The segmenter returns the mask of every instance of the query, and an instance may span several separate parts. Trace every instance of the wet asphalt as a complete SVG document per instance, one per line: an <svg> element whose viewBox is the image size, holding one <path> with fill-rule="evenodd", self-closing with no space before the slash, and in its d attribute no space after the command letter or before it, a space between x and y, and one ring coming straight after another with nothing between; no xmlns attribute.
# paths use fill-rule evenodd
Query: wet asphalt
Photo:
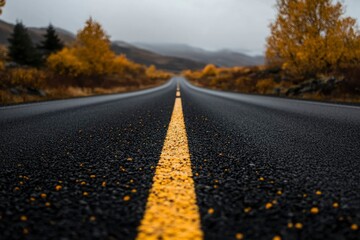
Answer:
<svg viewBox="0 0 360 240"><path fill-rule="evenodd" d="M189 85L180 77L161 87L133 93L19 105L0 108L0 239L134 239L142 218L152 180L165 138L175 99L176 81L180 81L184 113L195 183L195 187L205 239L272 239L276 236L286 239L360 239L360 231L355 228L360 225L360 107L219 92L202 89Z"/></svg>
<svg viewBox="0 0 360 240"><path fill-rule="evenodd" d="M171 83L155 91L148 91L124 95L118 95L22 105L0 109L0 239L135 239L136 229L141 220L154 173L162 148L175 100L176 83ZM62 188L57 190L57 185Z"/></svg>
<svg viewBox="0 0 360 240"><path fill-rule="evenodd" d="M360 231L351 229L360 225L360 108L356 107L267 97L217 92L196 88L183 82L183 105L195 180L197 198L201 213L205 239L233 239L237 237L247 239L272 239L277 236L283 239L360 239ZM211 208L215 210L213 214L208 213Z"/></svg>

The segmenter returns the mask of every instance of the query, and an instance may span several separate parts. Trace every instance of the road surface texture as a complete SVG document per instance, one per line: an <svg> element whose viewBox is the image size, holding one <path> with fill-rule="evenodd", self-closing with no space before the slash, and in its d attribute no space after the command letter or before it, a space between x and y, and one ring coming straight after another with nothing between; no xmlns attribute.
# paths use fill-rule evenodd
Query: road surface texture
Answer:
<svg viewBox="0 0 360 240"><path fill-rule="evenodd" d="M179 77L160 87L132 93L19 105L0 108L0 239L146 239L154 236L158 239L174 239L178 236L185 236L190 239L360 239L360 107L220 92L196 88ZM178 81L182 93L176 91Z"/></svg>

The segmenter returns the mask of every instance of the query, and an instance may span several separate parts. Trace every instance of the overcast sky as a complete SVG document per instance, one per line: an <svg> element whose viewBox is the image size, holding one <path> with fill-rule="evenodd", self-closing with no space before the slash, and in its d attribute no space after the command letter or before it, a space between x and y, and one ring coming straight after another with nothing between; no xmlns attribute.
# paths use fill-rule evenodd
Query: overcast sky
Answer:
<svg viewBox="0 0 360 240"><path fill-rule="evenodd" d="M261 53L264 48L266 36L269 34L268 25L275 17L276 13L274 7L276 0L60 0L8 0L3 14L0 18L13 23L17 20L22 20L25 25L38 27L45 26L50 22L54 25L76 33L84 24L85 20L90 16L100 22L113 40L123 40L129 42L176 43L183 43L211 50L224 49L234 49L252 53ZM344 0L348 15L360 19L360 0Z"/></svg>

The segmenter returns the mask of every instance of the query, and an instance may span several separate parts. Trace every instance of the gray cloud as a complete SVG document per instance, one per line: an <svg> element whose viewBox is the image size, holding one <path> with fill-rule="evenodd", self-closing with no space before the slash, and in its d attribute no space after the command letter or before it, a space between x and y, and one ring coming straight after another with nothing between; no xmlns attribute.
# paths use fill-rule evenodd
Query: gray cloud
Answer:
<svg viewBox="0 0 360 240"><path fill-rule="evenodd" d="M227 48L259 53L264 49L265 39L269 33L268 25L275 17L276 12L274 8L275 0L101 0L30 0L9 0L4 10L4 15L0 18L12 22L22 20L27 26L44 26L51 22L55 25L74 32L81 28L88 17L92 16L101 23L113 40L122 40L132 42L149 42L184 43L208 49L216 49ZM360 0L345 0L348 15L360 19Z"/></svg>

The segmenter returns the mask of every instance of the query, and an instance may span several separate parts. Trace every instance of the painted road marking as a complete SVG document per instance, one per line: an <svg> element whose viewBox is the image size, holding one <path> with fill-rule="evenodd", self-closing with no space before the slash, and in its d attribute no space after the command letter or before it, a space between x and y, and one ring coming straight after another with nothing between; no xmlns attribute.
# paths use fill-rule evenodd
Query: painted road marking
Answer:
<svg viewBox="0 0 360 240"><path fill-rule="evenodd" d="M190 239L203 239L203 234L201 227L199 210L196 201L196 196L192 171L186 131L182 107L181 98L176 98L173 112L161 156L154 176L152 188L150 191L146 207L145 214L138 229L137 240L150 239L179 239L183 240Z"/></svg>

